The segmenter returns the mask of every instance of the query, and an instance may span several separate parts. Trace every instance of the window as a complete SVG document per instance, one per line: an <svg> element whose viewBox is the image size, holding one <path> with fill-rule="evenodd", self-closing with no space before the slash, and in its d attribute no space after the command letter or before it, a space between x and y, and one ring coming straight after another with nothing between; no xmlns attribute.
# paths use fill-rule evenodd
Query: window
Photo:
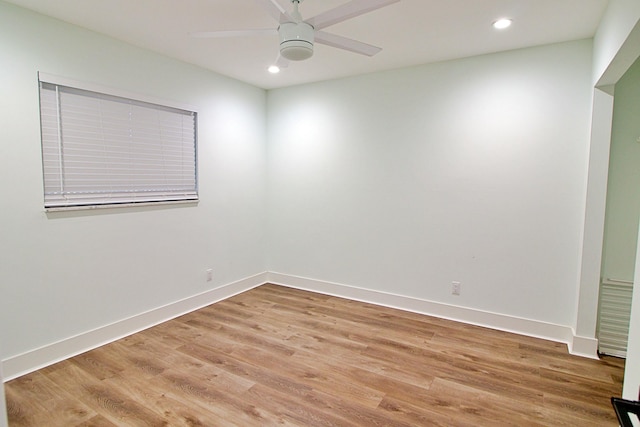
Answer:
<svg viewBox="0 0 640 427"><path fill-rule="evenodd" d="M93 207L160 202L197 201L197 112L121 96L72 82L40 74L39 79L45 209L81 207Z"/></svg>

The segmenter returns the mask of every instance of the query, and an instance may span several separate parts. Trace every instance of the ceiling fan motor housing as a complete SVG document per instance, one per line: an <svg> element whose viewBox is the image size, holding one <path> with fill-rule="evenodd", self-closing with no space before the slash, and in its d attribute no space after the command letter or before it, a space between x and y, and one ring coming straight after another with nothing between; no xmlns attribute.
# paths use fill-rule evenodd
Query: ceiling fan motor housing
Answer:
<svg viewBox="0 0 640 427"><path fill-rule="evenodd" d="M283 57L290 60L297 61L308 59L313 55L314 29L311 25L304 22L294 23L296 22L287 22L281 24L279 28L280 44L280 52Z"/></svg>

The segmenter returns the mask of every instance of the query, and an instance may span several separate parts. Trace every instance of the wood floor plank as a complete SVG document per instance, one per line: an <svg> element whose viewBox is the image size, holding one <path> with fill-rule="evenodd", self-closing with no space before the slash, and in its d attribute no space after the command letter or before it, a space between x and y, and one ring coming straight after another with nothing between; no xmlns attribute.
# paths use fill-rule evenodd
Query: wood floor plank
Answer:
<svg viewBox="0 0 640 427"><path fill-rule="evenodd" d="M378 406L385 397L393 396L413 403L420 404L426 401L431 394L430 387L434 378L424 381L419 385L414 384L415 381L409 382L403 381L401 376L395 375L395 372L373 372L356 365L343 364L339 359L325 359L319 360L315 353L299 351L292 357L292 361L301 362L306 366L312 367L323 372L330 372L345 383L352 387L365 390L370 389L376 390L380 393L373 394L373 396L382 396L382 398L376 400Z"/></svg>
<svg viewBox="0 0 640 427"><path fill-rule="evenodd" d="M278 391L260 384L257 384L249 390L245 397L253 402L259 402L273 411L277 416L271 424L315 427L320 425L321 427L334 426L354 427L358 425L354 423L348 418L344 418L330 407L322 403L316 397L312 402L309 394L305 400Z"/></svg>
<svg viewBox="0 0 640 427"><path fill-rule="evenodd" d="M51 418L50 414L54 414L60 425L74 425L79 424L91 418L97 414L88 407L88 406L77 400L60 395L57 399L48 399L42 400L38 399L37 394L25 393L16 393L14 389L9 389L6 391L7 409L11 415L11 426L40 426L49 425ZM25 386L24 381L20 386Z"/></svg>
<svg viewBox="0 0 640 427"><path fill-rule="evenodd" d="M619 385L607 382L566 373L565 372L552 370L543 367L540 371L539 384L545 386L545 395L565 396L567 394L574 396L573 400L586 403L597 403L604 399L608 399L618 391Z"/></svg>
<svg viewBox="0 0 640 427"><path fill-rule="evenodd" d="M569 355L565 345L331 296L274 285L265 285L6 383L6 392L10 426L262 426L497 426L617 426L609 397L621 395L624 360L606 357L596 361Z"/></svg>
<svg viewBox="0 0 640 427"><path fill-rule="evenodd" d="M482 426L482 421L478 421L477 416L474 420L463 415L457 414L454 416L442 413L430 406L424 405L417 405L409 403L407 401L390 396L386 396L379 406L379 409L385 413L388 413L390 417L406 422L413 426L446 427L467 427L471 425Z"/></svg>
<svg viewBox="0 0 640 427"><path fill-rule="evenodd" d="M63 389L91 408L96 412L117 425L140 426L161 426L168 425L163 417L147 409L146 402L140 402L125 394L123 389L109 387L108 383L102 380L98 380L96 376L88 372L80 365L75 363L75 357L63 367L48 375L50 379L60 385ZM65 425L56 420L55 425Z"/></svg>
<svg viewBox="0 0 640 427"><path fill-rule="evenodd" d="M106 379L105 384L112 388L119 389L131 399L145 402L146 408L158 415L171 426L206 426L214 423L221 424L225 422L223 418L217 417L204 409L196 405L191 401L186 402L175 399L172 394L167 392L163 384L155 382L150 379L143 380L135 375L129 375L125 372L123 376L117 376Z"/></svg>
<svg viewBox="0 0 640 427"><path fill-rule="evenodd" d="M118 427L117 424L112 423L104 417L100 415L96 415L96 416L86 421L79 424L75 425L75 427ZM67 425L73 425L72 423Z"/></svg>
<svg viewBox="0 0 640 427"><path fill-rule="evenodd" d="M527 386L522 377L502 370L501 365L473 363L463 359L450 358L441 353L427 349L405 353L392 348L378 347L370 347L364 353L369 357L381 359L391 362L401 358L415 370L420 368L424 364L434 371L433 375L439 378L463 384L469 384L481 390L493 393L502 393L506 396L519 399L526 402L542 403L542 392L538 389Z"/></svg>
<svg viewBox="0 0 640 427"><path fill-rule="evenodd" d="M167 346L174 349L199 339L209 331L204 331L200 328L191 326L183 322L177 321L169 321L143 331L136 335L153 338Z"/></svg>
<svg viewBox="0 0 640 427"><path fill-rule="evenodd" d="M533 402L526 402L516 399L512 399L502 394L498 394L477 388L473 385L469 385L454 381L436 378L431 389L435 400L431 406L436 410L453 418L466 419L471 423L478 419L483 420L483 424L490 425L485 420L500 420L506 424L520 426L524 425L531 426L542 426L547 425L538 406Z"/></svg>
<svg viewBox="0 0 640 427"><path fill-rule="evenodd" d="M332 366L325 366L309 359L288 359L286 364L281 363L281 359L262 350L246 347L235 350L231 355L247 363L258 364L268 366L270 371L296 382L311 387L312 389L334 394L336 397L356 403L361 406L373 408L377 407L384 396L384 392L371 387L363 383L358 383L357 379L349 372L336 369Z"/></svg>
<svg viewBox="0 0 640 427"><path fill-rule="evenodd" d="M586 404L582 402L569 399L565 396L551 395L545 395L543 407L551 411L552 416L566 419L566 414L571 414L571 418L566 420L565 425L571 425L590 426L597 427L609 425L617 426L619 424L611 417L611 413L606 405L598 404ZM609 402L609 399L603 399L601 403Z"/></svg>
<svg viewBox="0 0 640 427"><path fill-rule="evenodd" d="M33 374L19 378L15 381L21 382L22 390L26 391L22 398L28 397L25 403L28 408L29 404L37 403L39 407L44 408L44 413L40 414L34 411L28 411L37 415L44 415L45 420L39 421L34 421L29 425L44 425L49 423L51 414L55 414L58 419L67 424L74 425L95 416L96 412L79 400L73 395L69 393L62 387L40 372L34 372Z"/></svg>

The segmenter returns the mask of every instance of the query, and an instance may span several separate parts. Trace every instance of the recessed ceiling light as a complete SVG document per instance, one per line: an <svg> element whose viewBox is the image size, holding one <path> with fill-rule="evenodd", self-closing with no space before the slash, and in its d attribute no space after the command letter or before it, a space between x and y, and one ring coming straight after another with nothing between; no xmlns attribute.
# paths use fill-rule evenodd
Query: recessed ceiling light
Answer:
<svg viewBox="0 0 640 427"><path fill-rule="evenodd" d="M280 72L280 68L279 67L275 65L272 65L268 67L268 71L273 74L276 74Z"/></svg>
<svg viewBox="0 0 640 427"><path fill-rule="evenodd" d="M494 28L499 30L508 28L512 24L512 20L507 18L503 18L494 22L493 25Z"/></svg>

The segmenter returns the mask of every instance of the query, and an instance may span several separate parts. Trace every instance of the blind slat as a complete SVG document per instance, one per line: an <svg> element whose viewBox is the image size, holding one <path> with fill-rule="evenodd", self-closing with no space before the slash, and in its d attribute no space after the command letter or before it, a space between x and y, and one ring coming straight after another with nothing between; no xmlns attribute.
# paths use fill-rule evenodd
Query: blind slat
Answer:
<svg viewBox="0 0 640 427"><path fill-rule="evenodd" d="M195 112L43 82L40 82L40 102L45 207L50 208L193 200L197 200L197 145L196 136L197 116Z"/></svg>

